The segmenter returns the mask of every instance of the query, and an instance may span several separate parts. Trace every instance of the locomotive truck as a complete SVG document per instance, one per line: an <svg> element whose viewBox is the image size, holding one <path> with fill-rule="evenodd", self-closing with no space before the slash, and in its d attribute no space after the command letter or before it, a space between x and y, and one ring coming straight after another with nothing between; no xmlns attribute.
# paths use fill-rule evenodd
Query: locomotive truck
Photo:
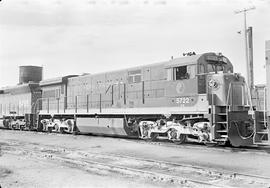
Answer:
<svg viewBox="0 0 270 188"><path fill-rule="evenodd" d="M233 72L233 66L229 59L219 53L205 53L172 59L168 61L109 72L95 74L73 75L40 81L38 89L42 90L42 96L34 101L31 105L36 107L33 114L37 120L32 126L39 130L44 130L77 133L77 132L117 136L134 137L151 140L160 139L167 139L179 144L187 140L213 144L224 144L229 143L234 146L260 145L268 144L268 129L264 111L255 111L252 105L250 93L244 78L239 74Z"/></svg>

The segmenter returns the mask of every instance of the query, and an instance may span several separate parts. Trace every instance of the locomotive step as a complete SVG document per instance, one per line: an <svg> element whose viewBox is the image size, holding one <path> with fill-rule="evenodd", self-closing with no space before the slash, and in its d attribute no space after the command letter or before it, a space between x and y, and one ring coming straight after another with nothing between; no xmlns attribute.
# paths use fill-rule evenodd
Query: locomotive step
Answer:
<svg viewBox="0 0 270 188"><path fill-rule="evenodd" d="M229 131L225 130L218 130L215 132L222 133L227 133Z"/></svg>
<svg viewBox="0 0 270 188"><path fill-rule="evenodd" d="M217 113L217 115L223 115L224 116L228 114L224 112L225 113Z"/></svg>
<svg viewBox="0 0 270 188"><path fill-rule="evenodd" d="M215 122L217 123L222 124L227 124L227 121L223 121L219 122Z"/></svg>
<svg viewBox="0 0 270 188"><path fill-rule="evenodd" d="M258 142L258 141L254 143L254 144L262 146L268 146L269 145L269 141L260 141Z"/></svg>
<svg viewBox="0 0 270 188"><path fill-rule="evenodd" d="M256 134L268 134L268 131L258 131L260 132L256 132Z"/></svg>
<svg viewBox="0 0 270 188"><path fill-rule="evenodd" d="M218 139L214 139L214 141L219 142L225 142L229 139L225 138L216 138Z"/></svg>

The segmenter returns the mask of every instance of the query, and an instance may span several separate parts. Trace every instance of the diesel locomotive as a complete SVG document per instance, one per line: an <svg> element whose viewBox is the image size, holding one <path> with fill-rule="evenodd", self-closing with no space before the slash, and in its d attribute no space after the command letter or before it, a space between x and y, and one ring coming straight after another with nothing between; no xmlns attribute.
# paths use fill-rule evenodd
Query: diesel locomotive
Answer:
<svg viewBox="0 0 270 188"><path fill-rule="evenodd" d="M168 61L121 70L96 74L73 75L40 81L34 90L28 90L31 96L38 91L42 93L40 97L34 99L29 104L32 108L31 113L25 113L25 117L32 117L33 122L18 116L20 112L15 108L4 111L2 107L10 103L4 96L12 96L17 95L4 90L0 91L0 112L6 127L18 123L18 119L27 123L33 128L40 130L76 133L87 133L118 136L134 137L151 140L160 139L167 139L179 144L187 140L213 144L230 144L234 146L240 146L268 144L268 129L264 111L256 111L252 105L249 88L241 75L233 72L233 66L229 59L219 53L205 53L203 54L190 54L184 57L172 59ZM15 103L20 106L20 101Z"/></svg>

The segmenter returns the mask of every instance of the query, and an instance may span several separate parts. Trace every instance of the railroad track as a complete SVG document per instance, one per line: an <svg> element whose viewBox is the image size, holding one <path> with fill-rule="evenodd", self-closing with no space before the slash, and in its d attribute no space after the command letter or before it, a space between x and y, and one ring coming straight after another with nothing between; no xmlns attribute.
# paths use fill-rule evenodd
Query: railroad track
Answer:
<svg viewBox="0 0 270 188"><path fill-rule="evenodd" d="M79 150L48 145L42 145L42 147L36 147L38 145L21 143L14 141L11 145L3 147L1 151L13 154L18 154L18 152L24 155L28 155L33 156L39 159L48 159L64 165L70 165L73 167L88 171L88 172L103 175L116 175L121 177L141 180L146 181L152 181L163 184L167 184L185 187L230 187L236 185L237 182L242 181L241 186L250 187L269 187L270 183L270 178L256 175L224 171L219 171L212 169L206 169L202 167L152 159L148 159L125 155L124 154L102 153L89 152ZM20 145L23 147L16 147L16 151L12 145L16 146Z"/></svg>
<svg viewBox="0 0 270 188"><path fill-rule="evenodd" d="M176 145L175 143L165 140L152 141L129 139L130 140L131 140L138 143L152 145L157 145L175 148L181 149L179 148L191 148L209 150L213 150L227 152L248 152L265 154L269 155L270 153L270 146L258 146L242 147L234 148L236 147L226 146L209 146L202 143L187 142L179 145Z"/></svg>
<svg viewBox="0 0 270 188"><path fill-rule="evenodd" d="M191 168L203 171L207 171L207 173L215 174L218 176L223 176L228 178L237 177L235 176L241 177L256 178L270 181L270 177L255 175L243 173L228 171L224 170L220 171L218 171L214 169L210 169L206 170L206 169L201 167L192 165L170 162L162 160L157 160L149 159L134 157L126 155L121 154L121 155L114 154L110 154L110 155L115 156L121 158L123 157L137 160L151 162L163 164L174 166L187 168ZM101 154L96 154L99 155Z"/></svg>
<svg viewBox="0 0 270 188"><path fill-rule="evenodd" d="M218 186L215 184L204 181L194 179L190 178L184 178L175 174L174 175L167 172L167 168L163 168L158 171L152 169L148 170L150 166L144 167L148 169L138 167L130 166L122 164L123 165L112 163L117 159L114 155L108 154L99 154L99 155L80 152L74 155L74 152L65 150L64 151L74 156L63 156L59 155L59 151L47 148L40 150L34 149L29 147L28 149L21 149L21 148L14 153L14 150L4 151L4 152L17 155L19 153L30 155L33 157L44 159L45 158L50 160L54 162L56 161L61 163L65 165L72 166L73 168L77 168L82 169L91 173L102 175L109 175L111 176L117 174L117 176L121 175L122 177L127 178L140 180L147 181L152 181L156 183L176 185L181 185L181 187L225 187L223 186ZM108 157L115 159L111 161L102 161L106 157L108 160Z"/></svg>
<svg viewBox="0 0 270 188"><path fill-rule="evenodd" d="M93 136L111 138L119 138L143 144L156 145L167 146L165 147L181 148L186 147L193 148L215 150L219 151L232 152L253 152L265 154L270 154L270 146L258 146L240 147L236 148L228 146L208 146L201 143L189 142L187 142L183 144L177 145L167 140L149 141L144 140L140 139L130 138L117 137L105 136L97 135L83 134L79 134L76 136ZM30 131L39 134L48 134L55 135L68 136L72 134L67 133L63 134L56 132L50 133L44 132ZM8 129L2 128L0 127L1 130L10 130ZM18 131L20 132L22 130L12 130L14 131Z"/></svg>

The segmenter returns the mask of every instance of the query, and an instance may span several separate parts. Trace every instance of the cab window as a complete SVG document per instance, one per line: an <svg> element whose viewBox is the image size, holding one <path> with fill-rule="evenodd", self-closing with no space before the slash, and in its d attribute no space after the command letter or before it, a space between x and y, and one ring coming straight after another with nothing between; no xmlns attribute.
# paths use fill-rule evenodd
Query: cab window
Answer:
<svg viewBox="0 0 270 188"><path fill-rule="evenodd" d="M191 64L193 65L180 66L167 69L167 80L177 80L194 79L196 76L197 72L197 68L195 64Z"/></svg>
<svg viewBox="0 0 270 188"><path fill-rule="evenodd" d="M188 76L187 70L187 66L180 66L178 67L174 67L173 70L174 76L174 80L181 80L190 78Z"/></svg>
<svg viewBox="0 0 270 188"><path fill-rule="evenodd" d="M207 69L208 73L215 72L215 68L214 64L207 64Z"/></svg>

